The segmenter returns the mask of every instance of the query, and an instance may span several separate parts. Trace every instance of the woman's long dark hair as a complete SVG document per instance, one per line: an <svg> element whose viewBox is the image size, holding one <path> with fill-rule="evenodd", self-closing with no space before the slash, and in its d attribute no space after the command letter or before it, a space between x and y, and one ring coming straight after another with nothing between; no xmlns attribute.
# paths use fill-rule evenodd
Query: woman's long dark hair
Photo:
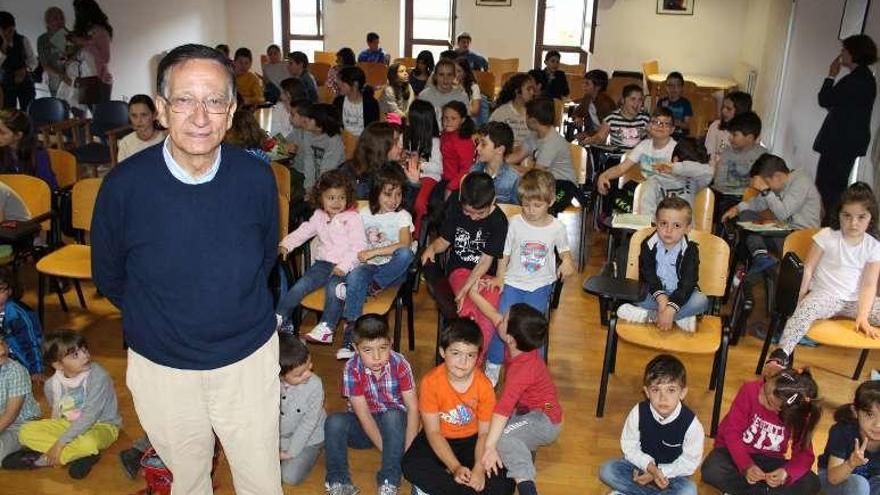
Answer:
<svg viewBox="0 0 880 495"><path fill-rule="evenodd" d="M405 150L416 151L421 159L428 160L431 156L434 138L439 137L439 130L435 111L432 104L423 100L416 100L410 105L409 109L406 129L404 131L403 145Z"/></svg>
<svg viewBox="0 0 880 495"><path fill-rule="evenodd" d="M878 202L870 186L864 182L856 182L849 186L840 198L833 216L830 220L830 229L839 231L841 229L840 220L840 213L845 205L855 203L860 203L871 215L870 223L866 231L870 235L876 239L880 240L880 231L878 231Z"/></svg>
<svg viewBox="0 0 880 495"><path fill-rule="evenodd" d="M36 177L36 156L39 145L36 134L32 132L32 125L26 113L15 109L5 109L0 112L0 121L13 133L22 133L22 137L18 144L17 149L14 149L10 146L2 148L2 161L0 161L0 173L22 173Z"/></svg>
<svg viewBox="0 0 880 495"><path fill-rule="evenodd" d="M469 100L473 98L473 86L476 82L473 72L467 59L463 57L460 57L455 60L456 65L463 71L463 75L459 83L466 93Z"/></svg>
<svg viewBox="0 0 880 495"><path fill-rule="evenodd" d="M422 50L417 56L416 61L416 65L413 69L413 74L420 76L430 77L434 69L435 63L433 53L427 50ZM425 74L422 74L418 67L419 62L423 62L426 68Z"/></svg>
<svg viewBox="0 0 880 495"><path fill-rule="evenodd" d="M94 26L100 26L106 29L111 38L113 35L113 29L109 22L107 17L95 0L74 0L73 4L75 15L74 32L85 37Z"/></svg>
<svg viewBox="0 0 880 495"><path fill-rule="evenodd" d="M407 101L410 97L411 89L409 84L400 80L397 73L399 69L403 64L399 63L390 64L387 74L388 85L391 87L394 93L395 100L399 102L402 101Z"/></svg>
<svg viewBox="0 0 880 495"><path fill-rule="evenodd" d="M393 124L386 122L373 122L366 127L358 139L352 163L356 176L360 178L368 176L378 170L388 159L388 153L394 145L395 133L399 133L399 128Z"/></svg>

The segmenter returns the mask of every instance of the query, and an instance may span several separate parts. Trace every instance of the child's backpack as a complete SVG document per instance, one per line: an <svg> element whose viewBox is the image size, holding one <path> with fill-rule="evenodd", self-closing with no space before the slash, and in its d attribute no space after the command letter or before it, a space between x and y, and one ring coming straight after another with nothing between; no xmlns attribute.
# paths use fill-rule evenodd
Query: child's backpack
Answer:
<svg viewBox="0 0 880 495"><path fill-rule="evenodd" d="M5 303L5 310L2 322L2 333L13 358L27 368L30 374L38 374L44 372L44 366L42 356L42 331L40 323L34 312L23 303L9 300Z"/></svg>

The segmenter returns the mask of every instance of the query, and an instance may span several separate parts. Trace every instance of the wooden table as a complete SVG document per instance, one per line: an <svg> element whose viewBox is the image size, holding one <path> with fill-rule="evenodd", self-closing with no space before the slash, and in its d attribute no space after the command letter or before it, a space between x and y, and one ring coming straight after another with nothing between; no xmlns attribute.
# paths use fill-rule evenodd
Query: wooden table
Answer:
<svg viewBox="0 0 880 495"><path fill-rule="evenodd" d="M693 82L699 89L728 91L737 87L737 82L730 78L696 74L685 74L685 80ZM657 73L647 76L648 83L657 84L664 83L668 73Z"/></svg>

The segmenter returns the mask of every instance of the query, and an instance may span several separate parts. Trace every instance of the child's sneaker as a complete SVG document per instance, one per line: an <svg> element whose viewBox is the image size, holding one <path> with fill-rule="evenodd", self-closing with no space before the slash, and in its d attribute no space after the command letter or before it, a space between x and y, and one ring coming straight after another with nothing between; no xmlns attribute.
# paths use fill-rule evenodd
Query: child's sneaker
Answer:
<svg viewBox="0 0 880 495"><path fill-rule="evenodd" d="M772 352L765 363L762 372L762 377L767 378L774 376L790 365L790 358L786 352L781 348L778 348Z"/></svg>
<svg viewBox="0 0 880 495"><path fill-rule="evenodd" d="M371 281L368 287L367 292L367 296L371 298L377 296L384 289L374 282Z"/></svg>
<svg viewBox="0 0 880 495"><path fill-rule="evenodd" d="M309 342L324 344L332 344L333 340L333 330L327 323L322 321L311 330L305 337Z"/></svg>
<svg viewBox="0 0 880 495"><path fill-rule="evenodd" d="M617 310L618 317L629 322L640 323L647 323L650 319L650 310L631 304L622 304Z"/></svg>
<svg viewBox="0 0 880 495"><path fill-rule="evenodd" d="M342 301L346 300L347 291L345 283L340 283L336 285L335 289L335 293L336 297Z"/></svg>
<svg viewBox="0 0 880 495"><path fill-rule="evenodd" d="M696 329L697 324L697 320L696 316L689 316L675 321L674 323L682 330L689 333L694 333Z"/></svg>
<svg viewBox="0 0 880 495"><path fill-rule="evenodd" d="M130 448L120 452L119 457L122 467L126 475L130 480L134 480L137 476L141 468L141 459L143 456L143 452L135 448Z"/></svg>
<svg viewBox="0 0 880 495"><path fill-rule="evenodd" d="M487 361L485 365L484 373L492 384L493 388L496 386L500 378L501 364L491 363Z"/></svg>
<svg viewBox="0 0 880 495"><path fill-rule="evenodd" d="M88 475L92 468L100 459L100 455L96 454L75 460L69 463L68 470L69 476L74 479L83 479Z"/></svg>
<svg viewBox="0 0 880 495"><path fill-rule="evenodd" d="M294 335L297 333L294 324L290 321L281 324L278 328L278 333L283 334L287 334Z"/></svg>
<svg viewBox="0 0 880 495"><path fill-rule="evenodd" d="M332 484L325 484L326 495L358 495L360 492L358 488L351 484L336 483Z"/></svg>
<svg viewBox="0 0 880 495"><path fill-rule="evenodd" d="M398 486L393 485L387 480L385 480L382 485L378 486L378 495L397 495L399 490Z"/></svg>
<svg viewBox="0 0 880 495"><path fill-rule="evenodd" d="M774 267L778 263L776 259L767 254L762 254L755 256L747 273L749 277L770 269Z"/></svg>
<svg viewBox="0 0 880 495"><path fill-rule="evenodd" d="M276 331L277 333L280 329L282 325L283 321L283 317L279 314L275 313L276 323Z"/></svg>
<svg viewBox="0 0 880 495"><path fill-rule="evenodd" d="M348 360L355 356L356 352L352 343L346 343L336 351L336 360Z"/></svg>
<svg viewBox="0 0 880 495"><path fill-rule="evenodd" d="M43 454L26 448L12 453L2 459L2 466L4 469L17 470L27 470L37 468L37 462L42 456Z"/></svg>

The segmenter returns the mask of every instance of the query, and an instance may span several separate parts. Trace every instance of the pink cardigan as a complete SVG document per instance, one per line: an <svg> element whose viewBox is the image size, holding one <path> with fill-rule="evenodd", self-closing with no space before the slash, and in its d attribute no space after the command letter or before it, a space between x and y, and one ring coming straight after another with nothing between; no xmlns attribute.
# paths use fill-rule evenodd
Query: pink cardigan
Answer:
<svg viewBox="0 0 880 495"><path fill-rule="evenodd" d="M335 215L332 219L323 210L317 209L309 220L303 223L294 231L281 240L280 245L291 251L308 241L316 235L320 241L315 254L315 259L334 263L342 270L347 273L359 263L357 254L367 248L364 228L362 218L354 208Z"/></svg>

